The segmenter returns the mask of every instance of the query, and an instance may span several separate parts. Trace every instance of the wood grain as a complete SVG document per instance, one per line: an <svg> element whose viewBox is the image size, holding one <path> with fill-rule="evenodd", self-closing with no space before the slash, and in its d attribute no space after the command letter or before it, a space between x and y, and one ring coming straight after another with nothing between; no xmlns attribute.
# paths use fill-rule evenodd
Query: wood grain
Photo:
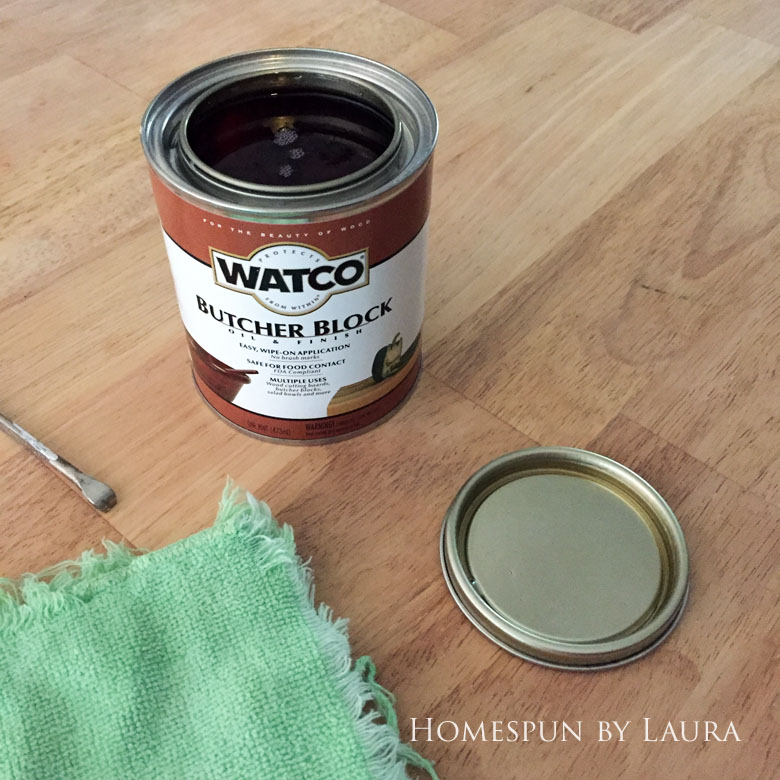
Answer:
<svg viewBox="0 0 780 780"><path fill-rule="evenodd" d="M780 216L780 188L777 177L780 69L775 68L627 186L546 255L502 289L428 350L428 368L494 413L545 443L584 443L626 407L637 419L738 481L777 502L780 481L777 364L778 295L776 254Z"/></svg>
<svg viewBox="0 0 780 780"><path fill-rule="evenodd" d="M583 20L580 13L556 7L506 33L508 48L515 47L516 68L504 78L506 55L494 60L478 49L486 68L495 65L482 88L473 90L474 99L482 103L495 84L494 105L501 106L481 143L450 163L446 129L441 142L444 164L439 166L439 208L448 218L433 225L432 277L439 281L431 290L427 334L434 342L447 337L465 313L488 301L495 294L497 280L510 280L531 265L647 167L775 62L778 54L775 49L722 29L713 30L700 21L682 15L634 38L619 30L608 36L603 23ZM537 59L536 40L540 50L550 48L555 29L556 55L565 68L577 67L577 52L590 34L617 48L616 54L571 75L575 81L562 101L550 100L546 109L529 114L521 105L528 83L503 93L507 85L523 78L528 61ZM451 110L477 120L484 115L462 96L452 109L448 97L466 65L462 59L438 70L429 85L446 127ZM466 191L452 186L452 179L471 183ZM548 38L536 34L542 16ZM525 121L516 122L517 114L525 114Z"/></svg>
<svg viewBox="0 0 780 780"><path fill-rule="evenodd" d="M71 460L116 487L120 504L102 518L13 441L0 439L0 575L18 576L96 546L105 537L157 548L210 524L227 474L269 502L280 519L294 527L302 555L312 557L320 597L350 619L354 651L375 656L383 683L397 692L402 735L411 738L411 717L473 722L516 719L585 721L583 743L434 742L416 745L436 760L442 780L542 777L769 780L780 763L776 724L780 403L777 252L780 248L780 32L774 0L564 0L490 0L483 4L429 0L290 0L283 5L193 0L106 2L102 0L0 0L0 164L4 173L0 209L3 281L0 285L0 407ZM391 421L355 439L325 447L293 448L256 441L229 428L204 406L194 389L138 135L144 105L168 80L207 59L243 49L283 45L334 46L381 59L417 78L436 103L441 119L431 230L424 373L415 393ZM518 660L488 642L461 616L440 575L437 540L442 517L459 486L477 467L501 453L538 443L589 446L630 465L657 487L680 516L692 557L692 598L681 623L669 640L644 661L600 674L559 673ZM735 721L741 743L598 743L591 733L596 719L642 719Z"/></svg>
<svg viewBox="0 0 780 780"><path fill-rule="evenodd" d="M641 31L659 22L675 10L685 7L688 0L566 0L565 5L577 9L611 24L636 33Z"/></svg>
<svg viewBox="0 0 780 780"><path fill-rule="evenodd" d="M0 450L0 469L3 476L3 485L24 485L28 492L24 496L19 489L0 491L0 517L2 521L2 535L0 542L1 577L16 578L27 572L38 572L55 563L77 557L86 549L102 550L102 540L120 541L122 535L94 510L85 509L84 501L61 480L19 445L13 444ZM35 477L34 484L30 484L31 474Z"/></svg>
<svg viewBox="0 0 780 780"><path fill-rule="evenodd" d="M507 28L522 22L554 4L554 0L486 0L480 4L478 11L470 8L464 3L444 3L437 0L388 0L390 4L455 34L462 40L484 39L502 32Z"/></svg>
<svg viewBox="0 0 780 780"><path fill-rule="evenodd" d="M738 4L728 0L691 0L685 8L690 12L700 16L711 22L728 27L776 45L780 45L780 14L775 0L744 0Z"/></svg>

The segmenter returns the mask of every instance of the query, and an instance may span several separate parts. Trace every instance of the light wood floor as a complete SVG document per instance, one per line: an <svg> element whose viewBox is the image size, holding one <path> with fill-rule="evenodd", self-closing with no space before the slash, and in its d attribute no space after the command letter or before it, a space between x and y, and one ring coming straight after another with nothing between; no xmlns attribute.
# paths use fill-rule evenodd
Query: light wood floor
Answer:
<svg viewBox="0 0 780 780"><path fill-rule="evenodd" d="M780 765L772 706L777 689L779 436L780 10L777 0L457 0L287 0L283 3L198 0L0 0L0 269L0 409L118 490L119 506L101 518L13 442L0 437L0 572L12 576L78 553L106 537L155 548L210 524L226 473L270 503L279 519L294 526L302 555L312 556L320 597L350 619L355 654L373 654L383 683L397 693L402 734L411 737L410 720L584 720L582 744L439 743L422 746L446 780L669 778L769 779ZM343 48L385 61L417 78L440 112L427 301L425 376L410 401L393 420L365 436L327 447L292 448L259 443L224 426L196 397L138 134L140 115L157 88L190 67L231 52L282 44ZM490 644L460 615L440 575L437 541L442 516L461 482L493 456L535 443L575 445L598 450L635 468L662 492L682 520L692 559L692 596L685 617L668 642L641 663L599 674L554 672L517 659ZM734 722L742 743L643 743L638 723L642 718ZM633 720L635 730L623 744L596 742L595 719Z"/></svg>

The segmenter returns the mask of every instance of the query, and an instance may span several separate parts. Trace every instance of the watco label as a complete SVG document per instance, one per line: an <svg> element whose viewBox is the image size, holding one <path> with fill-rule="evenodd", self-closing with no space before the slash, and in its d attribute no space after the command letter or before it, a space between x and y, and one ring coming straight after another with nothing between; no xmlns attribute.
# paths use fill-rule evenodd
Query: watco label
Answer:
<svg viewBox="0 0 780 780"><path fill-rule="evenodd" d="M430 165L396 197L362 213L296 225L249 222L218 216L182 200L153 175L152 180L197 386L208 403L226 419L251 432L277 439L318 440L349 434L376 422L395 408L411 390L421 367L420 337L423 315L427 220L430 190Z"/></svg>
<svg viewBox="0 0 780 780"><path fill-rule="evenodd" d="M210 252L216 283L225 288L252 295L256 301L271 311L286 314L303 314L320 307L333 295L368 285L368 253L366 249L346 256L331 258L314 247L301 244L273 244L258 249L246 258L212 248Z"/></svg>

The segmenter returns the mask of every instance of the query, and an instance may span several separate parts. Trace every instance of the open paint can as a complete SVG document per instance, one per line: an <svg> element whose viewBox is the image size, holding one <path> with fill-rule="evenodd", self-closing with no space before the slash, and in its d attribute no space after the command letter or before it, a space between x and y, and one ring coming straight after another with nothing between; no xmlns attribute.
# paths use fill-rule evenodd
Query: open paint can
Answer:
<svg viewBox="0 0 780 780"><path fill-rule="evenodd" d="M430 100L413 81L389 67L355 55L316 49L277 49L232 56L202 66L173 81L153 99L142 121L142 135L198 391L216 412L241 430L273 440L315 442L340 438L363 430L391 414L412 390L420 370L427 226L437 118Z"/></svg>

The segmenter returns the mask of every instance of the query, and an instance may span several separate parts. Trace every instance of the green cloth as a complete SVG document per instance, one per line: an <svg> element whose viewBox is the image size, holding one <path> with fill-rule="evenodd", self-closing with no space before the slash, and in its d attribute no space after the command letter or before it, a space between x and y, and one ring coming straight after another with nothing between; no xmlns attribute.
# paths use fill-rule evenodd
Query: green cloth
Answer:
<svg viewBox="0 0 780 780"><path fill-rule="evenodd" d="M277 526L266 506L249 497L237 504L236 491L225 493L215 526L158 551L141 554L106 541L106 554L84 553L80 559L18 581L0 580L0 779L51 780L207 778L290 780L401 780L410 766L423 767L434 776L429 763L399 741L390 695L376 683L369 658L351 662L345 620L333 620L328 607L314 608L310 572L297 556L291 528Z"/></svg>

